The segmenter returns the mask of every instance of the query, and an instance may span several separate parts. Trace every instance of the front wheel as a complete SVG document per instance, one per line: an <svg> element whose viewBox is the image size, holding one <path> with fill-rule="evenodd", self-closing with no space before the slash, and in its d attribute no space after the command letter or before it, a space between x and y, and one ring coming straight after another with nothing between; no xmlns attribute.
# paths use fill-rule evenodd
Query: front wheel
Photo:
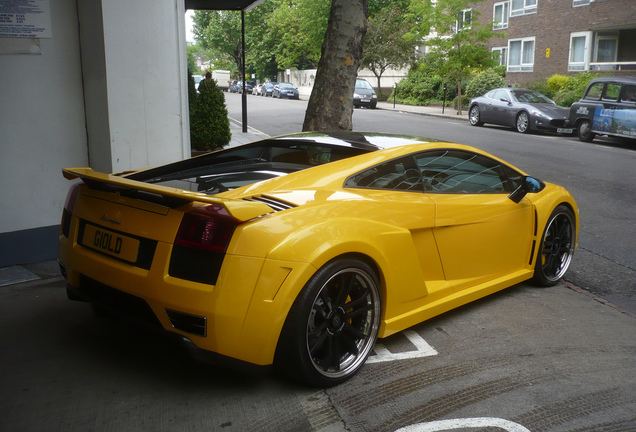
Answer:
<svg viewBox="0 0 636 432"><path fill-rule="evenodd" d="M483 126L484 122L480 121L480 110L478 105L474 105L470 108L469 113L469 121L472 126Z"/></svg>
<svg viewBox="0 0 636 432"><path fill-rule="evenodd" d="M520 133L528 133L529 131L529 125L530 123L528 114L524 111L522 111L522 112L518 114L516 121L516 130Z"/></svg>
<svg viewBox="0 0 636 432"><path fill-rule="evenodd" d="M579 123L577 130L579 139L584 142L592 142L596 135L592 130L591 125L589 120L584 120Z"/></svg>
<svg viewBox="0 0 636 432"><path fill-rule="evenodd" d="M574 216L571 210L567 207L559 204L553 212L548 220L542 237L535 267L533 281L540 286L551 286L556 284L564 275L568 269L571 261L574 249L576 236L576 228Z"/></svg>
<svg viewBox="0 0 636 432"><path fill-rule="evenodd" d="M278 370L308 384L324 387L339 384L350 378L362 367L375 344L379 330L381 313L380 286L378 278L373 269L364 261L351 258L342 258L327 263L307 283L296 299L285 322L276 352L275 363Z"/></svg>

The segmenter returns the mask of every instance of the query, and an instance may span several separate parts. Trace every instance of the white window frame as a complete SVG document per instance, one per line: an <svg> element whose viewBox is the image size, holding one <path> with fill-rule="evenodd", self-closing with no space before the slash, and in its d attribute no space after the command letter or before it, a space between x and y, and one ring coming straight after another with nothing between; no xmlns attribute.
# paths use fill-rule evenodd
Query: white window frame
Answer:
<svg viewBox="0 0 636 432"><path fill-rule="evenodd" d="M609 35L597 33L595 38L594 47L594 62L599 62L598 58L599 52L599 42L602 40L615 40L615 47L613 59L611 59L611 65L605 66L597 66L598 70L614 70L614 64L616 63L619 43L618 33Z"/></svg>
<svg viewBox="0 0 636 432"><path fill-rule="evenodd" d="M508 49L507 72L533 72L534 68L534 60L535 56L534 53L536 49L536 37L525 37L527 38L510 39L508 42ZM511 44L515 43L518 42L521 44L520 59L520 63L517 65L511 65L510 61L511 49ZM532 42L532 62L524 63L524 51L528 42Z"/></svg>
<svg viewBox="0 0 636 432"><path fill-rule="evenodd" d="M460 21L456 19L455 26L455 33L459 33L458 32L466 29L470 29L472 24L472 9L463 9L465 10L460 11L461 17L461 28L460 25ZM465 25L466 21L466 17L468 14L469 18L468 25Z"/></svg>
<svg viewBox="0 0 636 432"><path fill-rule="evenodd" d="M517 9L513 9L515 0L511 0L510 11L510 15L511 17L524 15L528 14L532 14L537 12L538 0L517 0L523 3L522 7Z"/></svg>
<svg viewBox="0 0 636 432"><path fill-rule="evenodd" d="M490 50L494 53L499 51L498 62L499 62L499 66L507 66L508 56L508 48L507 46L504 46L500 47L494 47Z"/></svg>
<svg viewBox="0 0 636 432"><path fill-rule="evenodd" d="M570 40L568 60L568 71L586 71L590 69L590 50L592 38L592 32L575 32L570 34ZM581 62L577 62L573 61L573 43L574 39L582 38L585 37L584 56L584 60Z"/></svg>
<svg viewBox="0 0 636 432"><path fill-rule="evenodd" d="M510 15L510 1L505 1L503 2L494 3L493 8L493 29L495 30L508 28L508 24ZM503 21L499 23L495 21L497 7L502 7L502 15Z"/></svg>

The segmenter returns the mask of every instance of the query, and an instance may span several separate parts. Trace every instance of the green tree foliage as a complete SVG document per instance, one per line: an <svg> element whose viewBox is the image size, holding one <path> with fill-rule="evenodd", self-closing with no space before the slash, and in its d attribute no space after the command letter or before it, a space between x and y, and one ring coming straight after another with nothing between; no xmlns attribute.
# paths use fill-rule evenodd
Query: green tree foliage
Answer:
<svg viewBox="0 0 636 432"><path fill-rule="evenodd" d="M199 87L199 93L196 92L193 77L189 70L188 85L188 90L190 114L190 135L192 147L197 150L212 150L217 148L221 148L229 143L231 139L228 112L225 103L225 96L219 88L214 80L206 80L202 81Z"/></svg>
<svg viewBox="0 0 636 432"><path fill-rule="evenodd" d="M377 87L379 92L382 74L389 68L402 68L414 62L417 42L411 35L410 30L413 24L409 15L405 13L404 3L397 2L393 3L387 1L385 7L380 9L376 2L376 10L374 15L369 17L367 24L367 32L365 36L361 66L372 71L377 79Z"/></svg>
<svg viewBox="0 0 636 432"><path fill-rule="evenodd" d="M330 12L332 0L272 0L276 7L266 23L271 37L278 42L274 48L276 61L281 70L294 67L300 69L313 68L317 67L320 57Z"/></svg>
<svg viewBox="0 0 636 432"><path fill-rule="evenodd" d="M493 36L492 27L489 22L483 25L479 22L477 12L470 9L470 5L484 0L412 0L410 8L411 12L417 19L417 23L414 29L414 34L418 37L425 39L430 51L429 56L434 56L436 61L443 61L444 79L453 80L457 82L458 112L461 115L462 82L466 79L476 70L495 66L495 62L490 51L484 44Z"/></svg>

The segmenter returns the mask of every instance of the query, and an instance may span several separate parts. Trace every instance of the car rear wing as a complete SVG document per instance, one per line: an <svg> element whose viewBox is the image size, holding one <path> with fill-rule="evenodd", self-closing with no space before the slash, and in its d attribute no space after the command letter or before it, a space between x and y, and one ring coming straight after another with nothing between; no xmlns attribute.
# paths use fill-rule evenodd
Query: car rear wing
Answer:
<svg viewBox="0 0 636 432"><path fill-rule="evenodd" d="M232 199L216 198L201 192L197 192L147 183L129 179L115 175L102 173L95 171L91 168L63 168L63 174L66 179L71 180L79 178L86 183L96 182L118 188L130 190L137 190L177 199L219 205L223 206L231 216L241 221L246 221L275 211L263 202Z"/></svg>

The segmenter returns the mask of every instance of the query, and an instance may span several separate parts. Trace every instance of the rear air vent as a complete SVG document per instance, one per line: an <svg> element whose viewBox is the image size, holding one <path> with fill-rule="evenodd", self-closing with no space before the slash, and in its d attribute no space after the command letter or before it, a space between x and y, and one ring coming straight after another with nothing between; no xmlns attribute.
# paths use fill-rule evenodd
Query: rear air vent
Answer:
<svg viewBox="0 0 636 432"><path fill-rule="evenodd" d="M249 198L244 199L248 201L253 201L260 202L264 203L270 207L275 211L282 211L297 207L296 205L274 198L260 195L262 196L256 196Z"/></svg>
<svg viewBox="0 0 636 432"><path fill-rule="evenodd" d="M193 315L169 309L165 309L167 315L174 328L185 332L205 337L207 333L206 328L206 317Z"/></svg>

